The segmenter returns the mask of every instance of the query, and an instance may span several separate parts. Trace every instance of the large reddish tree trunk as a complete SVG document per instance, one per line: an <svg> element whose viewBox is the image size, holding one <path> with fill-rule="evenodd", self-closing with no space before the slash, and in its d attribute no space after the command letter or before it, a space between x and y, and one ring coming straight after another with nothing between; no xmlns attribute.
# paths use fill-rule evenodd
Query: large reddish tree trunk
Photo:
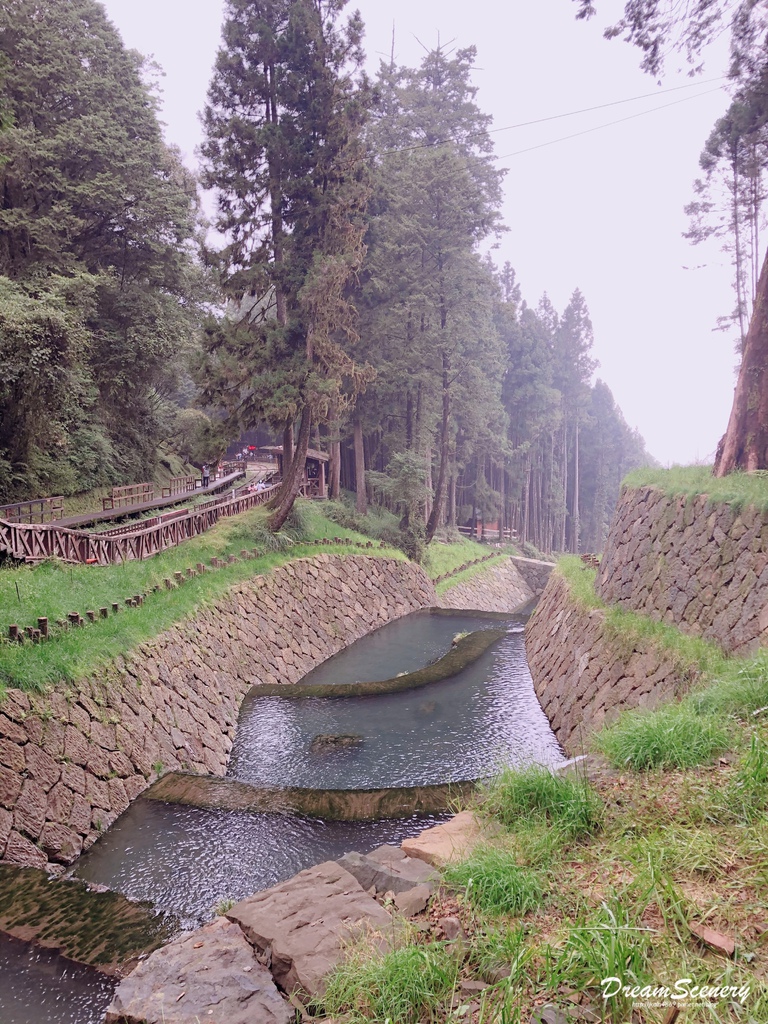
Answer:
<svg viewBox="0 0 768 1024"><path fill-rule="evenodd" d="M719 443L714 469L714 476L721 477L738 470L749 472L768 469L768 254L762 267L752 316L745 344L730 417L726 433Z"/></svg>

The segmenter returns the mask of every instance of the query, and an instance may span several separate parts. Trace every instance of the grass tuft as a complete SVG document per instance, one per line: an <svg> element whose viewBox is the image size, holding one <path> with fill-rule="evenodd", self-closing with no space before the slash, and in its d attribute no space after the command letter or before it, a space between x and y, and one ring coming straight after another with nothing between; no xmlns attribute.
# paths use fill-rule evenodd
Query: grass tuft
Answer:
<svg viewBox="0 0 768 1024"><path fill-rule="evenodd" d="M450 997L456 986L460 966L457 950L444 943L431 943L424 945L405 945L382 955L369 947L352 947L344 960L329 977L323 1002L325 1013L332 1016L344 1013L347 1024L372 1021L384 1022L388 1020L393 1024L418 1024L446 1019L442 1005Z"/></svg>
<svg viewBox="0 0 768 1024"><path fill-rule="evenodd" d="M585 778L571 773L554 773L546 768L535 766L521 771L505 767L488 786L483 808L507 827L517 827L522 822L532 825L548 824L564 841L571 841L599 830L602 817L602 803Z"/></svg>
<svg viewBox="0 0 768 1024"><path fill-rule="evenodd" d="M561 949L550 953L547 988L555 992L563 982L578 991L595 990L604 978L619 978L622 986L641 985L649 981L648 962L652 944L653 931L643 926L638 915L614 897L608 902L603 902L600 908L571 929ZM620 989L616 994L604 1000L604 1020L624 1024L632 1019L633 1000L624 996Z"/></svg>
<svg viewBox="0 0 768 1024"><path fill-rule="evenodd" d="M749 749L741 760L733 780L727 791L725 804L729 811L739 820L750 823L765 817L768 806L768 743L756 733L751 738Z"/></svg>
<svg viewBox="0 0 768 1024"><path fill-rule="evenodd" d="M654 711L632 710L624 712L615 724L603 730L595 739L595 745L617 766L643 770L658 768L690 768L707 763L729 746L731 735L720 719L713 715L697 713L696 709L686 702L666 705Z"/></svg>
<svg viewBox="0 0 768 1024"><path fill-rule="evenodd" d="M449 884L464 888L467 899L475 909L491 915L512 914L521 915L540 906L544 899L545 889L541 875L537 872L519 865L514 852L497 846L479 847L464 861L447 867L443 876Z"/></svg>

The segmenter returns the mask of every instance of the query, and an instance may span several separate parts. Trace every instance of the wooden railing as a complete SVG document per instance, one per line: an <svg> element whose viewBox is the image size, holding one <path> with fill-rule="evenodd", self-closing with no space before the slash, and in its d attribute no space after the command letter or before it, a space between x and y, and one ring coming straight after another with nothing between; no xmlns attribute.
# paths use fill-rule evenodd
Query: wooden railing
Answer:
<svg viewBox="0 0 768 1024"><path fill-rule="evenodd" d="M142 560L178 545L209 530L222 518L235 515L267 502L276 489L275 485L261 491L206 502L193 509L183 509L111 531L100 533L87 533L58 527L51 524L14 524L0 519L0 549L16 559L34 562L55 558L70 562L105 565L134 560Z"/></svg>
<svg viewBox="0 0 768 1024"><path fill-rule="evenodd" d="M0 518L11 523L42 523L56 521L63 518L64 506L64 498L60 496L33 500L0 506Z"/></svg>
<svg viewBox="0 0 768 1024"><path fill-rule="evenodd" d="M140 483L113 487L109 496L102 498L103 511L148 503L154 500L154 485L150 482Z"/></svg>
<svg viewBox="0 0 768 1024"><path fill-rule="evenodd" d="M201 482L200 478L193 476L184 476L180 477L171 477L167 485L163 487L162 492L163 497L194 492L196 488Z"/></svg>

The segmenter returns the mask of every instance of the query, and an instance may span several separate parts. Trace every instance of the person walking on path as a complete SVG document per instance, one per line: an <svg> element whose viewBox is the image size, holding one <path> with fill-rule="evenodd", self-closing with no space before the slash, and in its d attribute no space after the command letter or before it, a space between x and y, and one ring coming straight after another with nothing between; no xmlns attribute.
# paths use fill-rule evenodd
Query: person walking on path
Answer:
<svg viewBox="0 0 768 1024"><path fill-rule="evenodd" d="M210 471L208 465L204 464L201 471L202 475L202 487L203 489L208 487L210 482Z"/></svg>

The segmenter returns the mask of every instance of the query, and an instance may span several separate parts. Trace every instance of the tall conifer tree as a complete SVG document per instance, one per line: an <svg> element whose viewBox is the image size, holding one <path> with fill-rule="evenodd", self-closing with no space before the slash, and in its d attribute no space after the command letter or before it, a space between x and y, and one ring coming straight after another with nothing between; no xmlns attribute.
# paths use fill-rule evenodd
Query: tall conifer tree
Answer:
<svg viewBox="0 0 768 1024"><path fill-rule="evenodd" d="M356 76L362 61L362 24L356 14L341 26L339 22L346 0L228 0L223 35L205 114L205 182L219 193L218 227L228 240L220 255L221 279L237 313L210 334L209 392L223 391L232 422L243 426L264 420L275 426L300 422L295 454L285 470L270 523L277 530L288 516L301 484L312 422L338 410L365 385L369 373L350 356L349 344L356 339L355 312L346 287L363 259L364 216L369 190L359 134L366 112L367 91Z"/></svg>

